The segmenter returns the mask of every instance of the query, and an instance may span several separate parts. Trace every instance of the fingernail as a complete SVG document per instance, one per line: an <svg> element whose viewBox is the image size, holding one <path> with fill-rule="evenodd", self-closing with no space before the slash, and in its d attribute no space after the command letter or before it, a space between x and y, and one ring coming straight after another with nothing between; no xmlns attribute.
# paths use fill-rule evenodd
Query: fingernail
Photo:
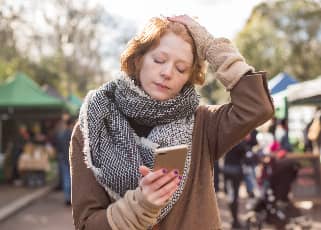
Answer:
<svg viewBox="0 0 321 230"><path fill-rule="evenodd" d="M167 169L162 169L162 171L165 175L167 173Z"/></svg>
<svg viewBox="0 0 321 230"><path fill-rule="evenodd" d="M175 168L174 172L177 176L178 174L178 170L176 169Z"/></svg>
<svg viewBox="0 0 321 230"><path fill-rule="evenodd" d="M182 176L179 176L178 179L181 180L182 178Z"/></svg>

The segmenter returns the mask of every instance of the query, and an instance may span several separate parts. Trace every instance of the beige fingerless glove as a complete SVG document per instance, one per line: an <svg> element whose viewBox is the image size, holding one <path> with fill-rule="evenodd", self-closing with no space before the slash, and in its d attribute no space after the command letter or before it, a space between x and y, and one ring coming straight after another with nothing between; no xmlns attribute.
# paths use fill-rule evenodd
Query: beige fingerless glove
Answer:
<svg viewBox="0 0 321 230"><path fill-rule="evenodd" d="M129 229L146 230L149 226L153 226L156 222L161 209L164 206L158 206L151 203L147 201L144 197L140 188L135 189L137 190L130 190L125 193L124 197L118 200L107 208L107 218L109 223L113 230L125 229Z"/></svg>
<svg viewBox="0 0 321 230"><path fill-rule="evenodd" d="M196 45L198 56L203 59L208 61L212 69L216 74L216 76L228 90L232 89L244 74L250 71L254 71L254 68L247 64L242 56L229 40L225 38L215 38L202 26L196 22L193 24L188 26Z"/></svg>

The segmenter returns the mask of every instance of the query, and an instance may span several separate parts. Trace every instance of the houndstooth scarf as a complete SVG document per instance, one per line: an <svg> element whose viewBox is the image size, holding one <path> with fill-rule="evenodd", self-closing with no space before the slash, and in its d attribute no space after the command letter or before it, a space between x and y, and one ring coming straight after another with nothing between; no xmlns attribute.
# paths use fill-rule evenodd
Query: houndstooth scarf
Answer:
<svg viewBox="0 0 321 230"><path fill-rule="evenodd" d="M84 147L85 161L88 167L92 169L97 181L102 185L112 198L116 200L123 196L127 190L137 189L140 176L138 169L141 164L153 169L154 159L153 151L158 147L171 146L181 144L186 144L189 146L184 172L180 172L183 176L179 187L169 202L162 210L158 220L162 219L170 210L178 199L183 190L187 177L191 160L191 153L192 131L194 123L194 114L199 102L199 98L193 86L186 86L182 89L181 93L174 98L166 101L158 101L153 99L137 86L133 80L123 74L121 74L118 78L104 85L100 88L89 92L85 99L81 109L79 118L80 122L80 127L84 137ZM138 136L130 125L127 119L133 119L136 123L147 126L153 127L147 138Z"/></svg>

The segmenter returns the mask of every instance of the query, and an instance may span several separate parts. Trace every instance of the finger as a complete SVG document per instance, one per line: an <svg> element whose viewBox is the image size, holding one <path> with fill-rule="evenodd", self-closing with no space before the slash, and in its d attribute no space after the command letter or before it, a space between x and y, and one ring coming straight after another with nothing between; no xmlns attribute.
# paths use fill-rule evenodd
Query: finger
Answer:
<svg viewBox="0 0 321 230"><path fill-rule="evenodd" d="M178 188L180 181L179 177L175 178L171 181L165 185L157 191L158 195L158 197L168 196L169 195L176 191L177 187Z"/></svg>
<svg viewBox="0 0 321 230"><path fill-rule="evenodd" d="M148 185L152 183L156 180L163 176L167 173L167 169L160 169L154 172L150 172L145 176L144 177L141 181L141 186Z"/></svg>
<svg viewBox="0 0 321 230"><path fill-rule="evenodd" d="M186 19L184 19L182 15L178 16L175 16L167 17L168 20L174 22L178 22L184 24L186 23Z"/></svg>
<svg viewBox="0 0 321 230"><path fill-rule="evenodd" d="M147 167L143 165L139 167L139 171L142 176L146 176L147 174L151 172L151 170Z"/></svg>
<svg viewBox="0 0 321 230"><path fill-rule="evenodd" d="M181 23L185 25L188 25L194 22L194 20L190 17L186 15L181 15L177 16L174 16L166 18L170 21L177 22Z"/></svg>
<svg viewBox="0 0 321 230"><path fill-rule="evenodd" d="M157 199L154 203L157 205L163 205L167 203L168 203L168 202L171 198L176 190L175 189L172 193Z"/></svg>
<svg viewBox="0 0 321 230"><path fill-rule="evenodd" d="M166 174L153 182L151 185L151 190L154 191L155 191L161 188L172 181L173 179L178 178L179 174L178 170L172 170L171 172Z"/></svg>
<svg viewBox="0 0 321 230"><path fill-rule="evenodd" d="M155 203L160 204L165 204L171 197L175 192L179 186L180 179L176 178L175 179L171 181L171 182L167 184L156 192L152 197L151 195L151 199L155 200Z"/></svg>

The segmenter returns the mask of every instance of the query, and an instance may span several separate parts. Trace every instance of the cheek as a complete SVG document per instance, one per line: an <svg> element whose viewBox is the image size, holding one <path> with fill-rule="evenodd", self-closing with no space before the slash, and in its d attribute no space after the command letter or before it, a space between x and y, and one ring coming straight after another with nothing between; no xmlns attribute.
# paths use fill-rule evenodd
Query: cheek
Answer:
<svg viewBox="0 0 321 230"><path fill-rule="evenodd" d="M180 78L179 84L181 87L182 89L184 86L189 80L190 79L189 76L187 76L185 77L181 79Z"/></svg>
<svg viewBox="0 0 321 230"><path fill-rule="evenodd" d="M142 75L147 75L151 72L153 71L150 71L154 68L150 62L151 61L145 60L140 64L139 69L139 76ZM145 77L147 76L142 76Z"/></svg>

